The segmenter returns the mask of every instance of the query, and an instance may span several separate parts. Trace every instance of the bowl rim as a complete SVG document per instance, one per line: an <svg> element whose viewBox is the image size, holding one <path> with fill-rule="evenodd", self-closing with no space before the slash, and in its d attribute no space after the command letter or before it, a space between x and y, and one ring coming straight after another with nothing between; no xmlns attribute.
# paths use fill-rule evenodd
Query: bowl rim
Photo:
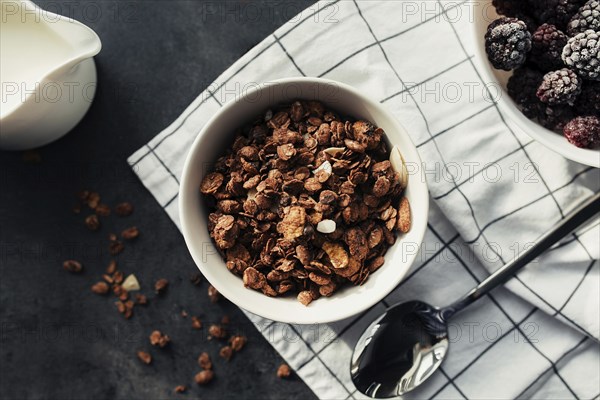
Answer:
<svg viewBox="0 0 600 400"><path fill-rule="evenodd" d="M414 252L405 257L404 268L395 281L370 300L344 310L340 310L334 315L321 316L315 312L310 319L304 318L299 318L291 313L283 315L269 309L254 309L251 305L244 304L239 294L240 290L250 290L241 285L234 288L220 284L219 280L215 278L199 257L192 241L193 229L186 215L189 206L184 190L191 185L196 187L199 182L191 182L190 169L198 151L203 137L214 123L238 103L243 101L256 92L277 85L283 85L299 83L310 83L326 85L334 85L360 98L363 103L376 108L400 128L399 134L403 136L411 146L414 160L420 166L424 165L420 155L410 136L406 130L394 115L386 106L373 100L361 93L355 88L347 84L329 79L306 77L291 77L273 80L257 85L226 103L212 115L196 136L190 147L183 167L178 199L180 225L184 240L196 266L205 277L223 296L242 309L255 315L275 321L284 323L307 324L330 323L351 317L371 308L391 293L406 276L420 251ZM416 176L421 177L422 183L414 186L421 189L422 193L417 194L425 200L419 204L420 211L425 217L422 222L411 226L414 241L420 249L423 242L427 228L429 209L429 195L426 177L421 168ZM399 245L402 241L398 239L393 246ZM211 241L211 247L215 244Z"/></svg>
<svg viewBox="0 0 600 400"><path fill-rule="evenodd" d="M517 129L552 151L570 160L600 169L600 149L587 149L579 148L569 143L565 140L563 144L545 139L547 135L560 135L560 133L547 129L539 123L528 118L522 113L509 95L506 89L494 75L492 68L489 62L482 43L483 39L480 35L477 19L484 17L477 12L483 10L486 3L491 3L491 0L484 0L483 2L477 1L471 2L472 14L475 18L471 24L470 28L473 44L475 66L480 74L484 84L487 82L493 82L499 86L502 91L502 95L500 99L493 101L499 108L500 116L504 121L509 129Z"/></svg>

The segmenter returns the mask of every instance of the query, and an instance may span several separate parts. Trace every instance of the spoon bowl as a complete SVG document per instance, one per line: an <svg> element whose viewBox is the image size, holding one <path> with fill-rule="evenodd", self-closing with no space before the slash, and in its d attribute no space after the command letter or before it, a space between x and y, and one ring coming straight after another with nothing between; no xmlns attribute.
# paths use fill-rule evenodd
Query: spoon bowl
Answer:
<svg viewBox="0 0 600 400"><path fill-rule="evenodd" d="M566 235L583 224L600 211L600 192L588 199L557 223L554 228L539 238L534 246L530 247L510 262L501 267L458 300L443 308L434 307L421 301L411 301L390 307L367 328L356 344L351 360L350 370L352 382L360 392L372 398L387 398L400 396L414 389L425 381L439 368L447 353L449 344L446 322L459 312L505 282L518 271Z"/></svg>
<svg viewBox="0 0 600 400"><path fill-rule="evenodd" d="M391 307L367 328L356 345L351 362L351 377L358 390L373 398L388 398L402 395L412 390L429 377L441 364L447 352L449 341L445 322L441 310L419 301L411 301Z"/></svg>

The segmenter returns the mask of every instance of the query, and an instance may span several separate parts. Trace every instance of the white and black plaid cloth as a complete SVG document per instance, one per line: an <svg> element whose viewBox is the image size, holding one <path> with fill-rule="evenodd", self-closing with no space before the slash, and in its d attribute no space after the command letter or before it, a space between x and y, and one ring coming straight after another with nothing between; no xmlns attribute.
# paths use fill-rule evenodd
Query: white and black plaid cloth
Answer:
<svg viewBox="0 0 600 400"><path fill-rule="evenodd" d="M515 255L562 217L572 206L600 189L599 170L567 161L520 132L510 129L495 102L495 95L474 67L469 37L471 16L467 2L413 1L364 1L340 0L317 3L283 26L236 62L213 83L172 124L129 158L129 163L175 223L179 225L177 195L180 175L189 146L208 119L226 102L253 85L284 77L305 75L323 77L348 83L389 107L410 133L425 163L432 202L428 230L417 262L397 289L370 310L353 318L327 325L303 326L275 323L249 314L257 327L319 398L327 399L363 399L350 382L349 361L352 347L367 324L388 306L399 301L419 298L436 305L447 305ZM454 319L450 327L451 345L449 357L428 383L406 397L423 399L444 398L460 399L557 398L598 399L600 395L600 353L597 340L600 335L599 225L597 220L559 244L509 282L506 288L497 289Z"/></svg>

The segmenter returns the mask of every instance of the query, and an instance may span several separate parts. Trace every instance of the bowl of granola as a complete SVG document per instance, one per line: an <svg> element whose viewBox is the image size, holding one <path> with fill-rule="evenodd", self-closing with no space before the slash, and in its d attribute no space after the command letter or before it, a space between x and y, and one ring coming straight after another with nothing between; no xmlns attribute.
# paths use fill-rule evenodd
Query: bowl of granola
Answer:
<svg viewBox="0 0 600 400"><path fill-rule="evenodd" d="M543 145L566 158L589 166L600 167L600 49L598 16L600 12L600 3L596 0L580 0L565 2L498 0L485 0L471 3L474 20L471 31L474 48L474 59L485 83L511 129L525 133Z"/></svg>
<svg viewBox="0 0 600 400"><path fill-rule="evenodd" d="M333 322L357 314L376 304L392 291L405 275L416 257L426 229L429 197L419 155L407 132L383 105L366 97L355 88L335 81L313 78L288 78L258 86L224 105L201 130L190 149L183 171L179 199L180 222L187 246L200 271L223 296L247 311L275 321L304 324Z"/></svg>

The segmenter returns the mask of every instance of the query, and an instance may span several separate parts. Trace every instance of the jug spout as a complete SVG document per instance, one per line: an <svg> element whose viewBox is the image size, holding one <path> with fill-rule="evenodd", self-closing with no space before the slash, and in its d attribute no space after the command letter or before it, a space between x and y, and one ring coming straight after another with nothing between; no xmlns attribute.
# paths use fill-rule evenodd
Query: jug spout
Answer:
<svg viewBox="0 0 600 400"><path fill-rule="evenodd" d="M70 19L62 19L59 23L53 24L52 28L56 34L63 38L65 45L69 47L69 57L65 59L63 63L56 68L50 75L54 77L58 77L70 71L75 66L84 60L93 57L99 53L101 49L101 41L97 34L90 28L78 21Z"/></svg>

